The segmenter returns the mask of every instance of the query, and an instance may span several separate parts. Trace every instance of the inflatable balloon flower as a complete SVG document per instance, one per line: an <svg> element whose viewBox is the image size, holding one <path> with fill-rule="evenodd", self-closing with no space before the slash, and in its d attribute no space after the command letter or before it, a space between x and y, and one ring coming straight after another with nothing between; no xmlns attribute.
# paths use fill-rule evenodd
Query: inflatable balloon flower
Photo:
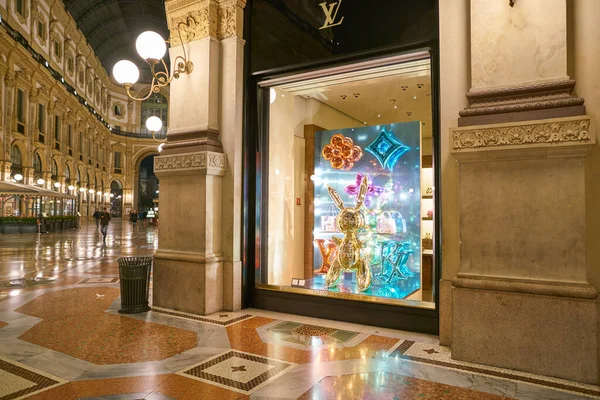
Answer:
<svg viewBox="0 0 600 400"><path fill-rule="evenodd" d="M336 133L331 139L330 143L323 148L322 155L324 159L330 161L332 168L337 169L350 170L353 166L353 164L362 158L362 149L358 146L353 144L352 139Z"/></svg>

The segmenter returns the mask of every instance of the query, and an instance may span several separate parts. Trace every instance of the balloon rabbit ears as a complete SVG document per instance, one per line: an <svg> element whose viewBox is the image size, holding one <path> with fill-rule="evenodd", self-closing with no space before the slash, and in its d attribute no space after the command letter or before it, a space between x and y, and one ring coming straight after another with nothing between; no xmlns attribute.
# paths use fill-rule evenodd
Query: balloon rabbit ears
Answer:
<svg viewBox="0 0 600 400"><path fill-rule="evenodd" d="M368 189L369 182L366 175L362 180L359 190L356 203L355 209L358 210L363 204L365 200ZM333 187L329 186L327 188L329 195L338 209L342 210L345 208L343 201L337 192Z"/></svg>

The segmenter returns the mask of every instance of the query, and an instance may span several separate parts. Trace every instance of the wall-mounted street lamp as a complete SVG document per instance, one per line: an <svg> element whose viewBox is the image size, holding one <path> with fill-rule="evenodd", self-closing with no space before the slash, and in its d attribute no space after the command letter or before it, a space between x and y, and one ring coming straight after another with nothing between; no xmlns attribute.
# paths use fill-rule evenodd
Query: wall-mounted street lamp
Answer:
<svg viewBox="0 0 600 400"><path fill-rule="evenodd" d="M125 88L129 97L135 100L145 100L150 97L153 93L158 93L161 87L169 85L173 78L178 79L182 73L190 74L193 69L193 63L187 59L187 55L182 40L183 56L177 56L174 62L174 69L171 76L167 66L163 59L167 49L166 42L157 32L147 31L139 35L136 41L136 49L138 53L151 67L152 77L151 88L148 94L144 97L135 97L131 92L132 86L138 81L140 73L136 65L132 62L128 60L122 60L116 63L113 68L113 74L118 83ZM160 62L165 70L157 70L156 67ZM181 26L187 26L187 23L179 22L179 32L181 32Z"/></svg>
<svg viewBox="0 0 600 400"><path fill-rule="evenodd" d="M146 127L152 134L153 139L158 142L162 143L166 142L166 139L162 140L162 141L157 139L155 135L156 133L157 132L161 130L163 125L162 121L159 117L155 116L150 116L146 121Z"/></svg>

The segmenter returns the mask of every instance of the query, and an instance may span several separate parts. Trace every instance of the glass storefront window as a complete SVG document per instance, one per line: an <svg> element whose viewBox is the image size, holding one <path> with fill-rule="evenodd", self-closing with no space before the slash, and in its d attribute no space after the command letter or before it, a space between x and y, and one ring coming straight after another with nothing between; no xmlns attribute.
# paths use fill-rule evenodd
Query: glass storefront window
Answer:
<svg viewBox="0 0 600 400"><path fill-rule="evenodd" d="M354 300L405 305L433 309L435 280L433 260L434 208L431 70L429 57L414 57L409 61L393 64L382 62L373 67L328 75L311 74L287 79L282 84L270 86L268 150L268 187L265 205L267 236L257 287Z"/></svg>

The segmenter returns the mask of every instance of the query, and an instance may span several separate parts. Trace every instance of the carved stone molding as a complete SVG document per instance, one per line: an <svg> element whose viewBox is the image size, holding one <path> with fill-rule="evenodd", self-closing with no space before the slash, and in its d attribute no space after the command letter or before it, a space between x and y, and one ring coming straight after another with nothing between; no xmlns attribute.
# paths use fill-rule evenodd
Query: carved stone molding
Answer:
<svg viewBox="0 0 600 400"><path fill-rule="evenodd" d="M553 119L457 128L451 130L451 144L453 157L460 162L472 162L498 160L536 159L554 157L564 158L575 157L585 157L596 143L596 138L588 116L578 116Z"/></svg>
<svg viewBox="0 0 600 400"><path fill-rule="evenodd" d="M573 118L532 123L506 124L495 126L488 126L466 129L457 129L452 132L453 150L497 147L502 146L546 144L569 142L573 143L592 142L590 131L590 117L577 117Z"/></svg>
<svg viewBox="0 0 600 400"><path fill-rule="evenodd" d="M204 172L211 175L224 175L226 167L226 154L207 151L202 152L179 154L160 156L155 158L154 172L160 172L167 171L185 171L187 170Z"/></svg>
<svg viewBox="0 0 600 400"><path fill-rule="evenodd" d="M572 116L585 114L584 99L572 95L575 85L575 80L563 80L559 81L546 82L503 88L471 91L467 96L469 107L460 112L459 126L480 125L478 124L509 122L536 119Z"/></svg>

